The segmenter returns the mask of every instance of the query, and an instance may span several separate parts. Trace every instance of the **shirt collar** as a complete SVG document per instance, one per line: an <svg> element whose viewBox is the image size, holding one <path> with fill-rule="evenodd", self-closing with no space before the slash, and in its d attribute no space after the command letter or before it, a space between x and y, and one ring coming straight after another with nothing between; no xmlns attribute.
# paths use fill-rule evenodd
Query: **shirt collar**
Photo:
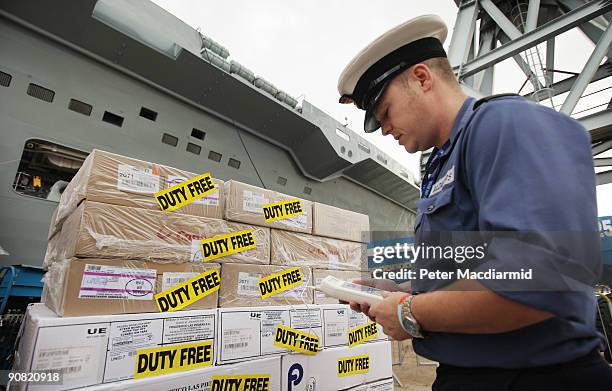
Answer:
<svg viewBox="0 0 612 391"><path fill-rule="evenodd" d="M451 135L449 139L445 143L442 148L435 147L432 153L432 155L441 149L445 150L438 155L442 156L446 155L451 148L450 147L455 141L457 137L463 129L468 120L470 119L474 111L473 106L476 100L475 98L469 97L464 101L456 117L451 130Z"/></svg>

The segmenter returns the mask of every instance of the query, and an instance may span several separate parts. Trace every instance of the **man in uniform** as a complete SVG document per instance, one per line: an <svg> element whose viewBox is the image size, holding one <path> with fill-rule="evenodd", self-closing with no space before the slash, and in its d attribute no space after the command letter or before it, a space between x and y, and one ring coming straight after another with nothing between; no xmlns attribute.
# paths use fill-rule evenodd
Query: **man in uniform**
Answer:
<svg viewBox="0 0 612 391"><path fill-rule="evenodd" d="M434 148L427 166L415 226L416 244L425 231L475 231L542 232L550 240L549 232L562 231L597 234L597 221L594 172L588 133L578 122L553 110L515 96L496 96L477 101L462 93L442 48L448 29L439 17L430 15L411 20L385 33L365 48L346 66L339 79L340 103L353 103L365 112L364 131L373 132L380 128L384 136L391 135L410 153ZM413 338L414 349L418 354L440 362L433 390L569 390L612 389L612 371L599 354L601 339L595 328L596 309L594 295L586 290L548 291L506 290L502 284L481 280L477 282L479 289L424 289L413 281L413 292L406 293L389 281L366 280L361 283L399 291L387 294L383 301L374 305L350 303L353 309L362 311L384 327L385 333L397 340ZM561 250L554 242L550 250L535 246L553 260L562 259L587 275L583 281L587 287L595 283L602 263L579 247ZM512 254L497 254L499 265L520 265L529 257L527 253L516 252Z"/></svg>

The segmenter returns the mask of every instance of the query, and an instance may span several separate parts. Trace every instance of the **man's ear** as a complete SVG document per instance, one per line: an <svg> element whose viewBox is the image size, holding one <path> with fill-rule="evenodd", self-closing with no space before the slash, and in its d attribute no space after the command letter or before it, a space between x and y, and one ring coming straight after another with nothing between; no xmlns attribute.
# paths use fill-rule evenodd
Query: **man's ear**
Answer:
<svg viewBox="0 0 612 391"><path fill-rule="evenodd" d="M421 63L422 64L417 64L412 68L411 73L413 77L417 80L421 88L422 92L427 92L432 89L433 85L433 73L431 69L426 65Z"/></svg>

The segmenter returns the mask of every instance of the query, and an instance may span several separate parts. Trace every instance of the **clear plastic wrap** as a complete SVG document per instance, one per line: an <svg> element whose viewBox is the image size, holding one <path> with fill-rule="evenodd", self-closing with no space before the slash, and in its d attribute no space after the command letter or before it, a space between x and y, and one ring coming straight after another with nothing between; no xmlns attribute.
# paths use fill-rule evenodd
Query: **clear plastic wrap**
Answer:
<svg viewBox="0 0 612 391"><path fill-rule="evenodd" d="M47 238L50 239L54 236L59 232L59 229L57 229L56 223L59 206L57 206L54 210L51 217L50 221L48 234Z"/></svg>
<svg viewBox="0 0 612 391"><path fill-rule="evenodd" d="M225 206L224 217L228 220L235 221L267 227L305 233L312 233L312 202L301 198L304 213L297 216L267 223L266 224L261 206L265 204L291 199L298 198L292 196L246 184L233 180L224 183Z"/></svg>
<svg viewBox="0 0 612 391"><path fill-rule="evenodd" d="M179 214L86 201L76 209L64 223L61 232L50 240L45 261L47 265L54 260L81 257L122 258L148 260L159 262L202 262L200 240L252 228L256 243L256 248L218 259L214 262L233 262L263 264L269 264L270 248L270 229L198 216Z"/></svg>
<svg viewBox="0 0 612 391"><path fill-rule="evenodd" d="M219 294L219 307L240 307L274 305L289 305L312 304L313 300L313 294L312 289L308 287L312 285L312 276L311 269L307 267L300 267L303 282L295 287L262 300L258 285L258 280L269 275L281 272L290 268L292 266L280 266L266 265L232 264L222 264L221 275L222 282Z"/></svg>
<svg viewBox="0 0 612 391"><path fill-rule="evenodd" d="M172 186L198 174L166 166L143 161L99 150L94 149L87 158L77 173L70 182L62 194L55 219L50 230L50 237L61 228L62 223L77 207L84 199L92 201L156 210L160 209L153 195L157 192ZM223 218L224 201L223 190L223 181L215 179L218 191L202 199L185 206L171 213L186 214L219 219Z"/></svg>
<svg viewBox="0 0 612 391"><path fill-rule="evenodd" d="M312 269L313 279L314 286L318 286L323 279L328 276L332 276L345 281L352 281L358 279L364 279L371 278L366 272L362 272L349 270L340 270L318 269ZM338 299L328 296L324 293L316 290L313 295L313 304L334 304L338 303Z"/></svg>
<svg viewBox="0 0 612 391"><path fill-rule="evenodd" d="M327 237L358 242L367 242L369 238L368 234L370 229L368 215L363 214L320 203L316 202L313 205L313 235L323 236Z"/></svg>
<svg viewBox="0 0 612 391"><path fill-rule="evenodd" d="M281 230L272 229L271 236L271 263L275 265L306 266L330 269L345 270L362 270L362 253L365 249L365 244L285 231Z"/></svg>
<svg viewBox="0 0 612 391"><path fill-rule="evenodd" d="M191 263L169 264L121 259L99 259L93 258L81 259L73 258L54 262L49 267L44 279L45 287L43 300L46 306L60 316L108 315L130 313L159 312L154 299L154 295L206 271L213 269L220 270L220 265L215 263L195 264ZM218 290L184 308L187 309L209 309L216 308L218 303Z"/></svg>

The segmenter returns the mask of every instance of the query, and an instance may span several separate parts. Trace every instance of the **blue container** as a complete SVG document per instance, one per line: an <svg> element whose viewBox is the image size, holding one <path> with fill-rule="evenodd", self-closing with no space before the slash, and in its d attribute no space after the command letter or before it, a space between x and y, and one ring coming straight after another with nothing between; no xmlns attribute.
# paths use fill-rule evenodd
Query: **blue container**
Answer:
<svg viewBox="0 0 612 391"><path fill-rule="evenodd" d="M26 265L14 265L0 269L0 314L4 313L8 302L11 297L41 297L43 285L42 279L44 272L42 267Z"/></svg>

